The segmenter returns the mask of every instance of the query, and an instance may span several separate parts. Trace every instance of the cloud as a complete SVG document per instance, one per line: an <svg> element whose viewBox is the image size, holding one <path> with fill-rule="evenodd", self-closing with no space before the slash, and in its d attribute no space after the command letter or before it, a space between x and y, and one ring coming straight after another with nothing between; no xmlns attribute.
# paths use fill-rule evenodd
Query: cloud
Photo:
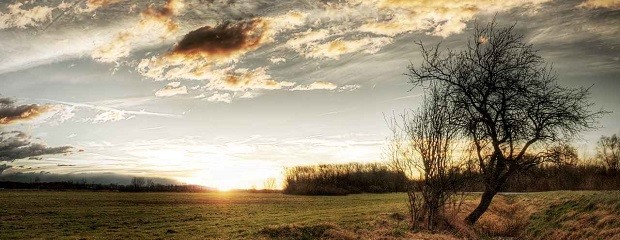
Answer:
<svg viewBox="0 0 620 240"><path fill-rule="evenodd" d="M219 93L217 92L207 98L206 99L207 101L212 102L220 102L231 103L232 101L232 95L229 93Z"/></svg>
<svg viewBox="0 0 620 240"><path fill-rule="evenodd" d="M267 41L267 37L265 33L267 29L267 22L261 19L252 19L252 20L233 23L229 22L225 22L215 27L209 26L205 26L188 33L174 48L169 54L174 57L196 58L197 57L221 60L231 60L249 51L255 50Z"/></svg>
<svg viewBox="0 0 620 240"><path fill-rule="evenodd" d="M131 51L131 39L135 36L129 32L121 32L116 35L111 42L102 45L94 50L92 54L92 58L98 61L103 62L114 62L121 58L129 56Z"/></svg>
<svg viewBox="0 0 620 240"><path fill-rule="evenodd" d="M616 10L620 9L620 0L587 0L578 5L578 7L593 9L602 8L606 8Z"/></svg>
<svg viewBox="0 0 620 240"><path fill-rule="evenodd" d="M270 31L268 33L269 36L274 35L282 31L294 29L305 24L309 14L295 10L291 10L284 14L279 15L271 17L265 17L264 19L268 21Z"/></svg>
<svg viewBox="0 0 620 240"><path fill-rule="evenodd" d="M0 29L13 28L17 28L36 27L47 21L52 20L52 12L54 8L46 6L35 6L31 8L27 9L22 9L23 3L19 2L7 6L8 12L4 13L0 12Z"/></svg>
<svg viewBox="0 0 620 240"><path fill-rule="evenodd" d="M141 13L141 19L139 25L141 30L148 29L152 29L154 26L158 28L163 28L165 31L165 33L172 33L177 32L178 26L173 20L172 22L172 17L181 13L185 6L184 1L182 0L167 0L165 5L161 8L156 8L149 6L146 10Z"/></svg>
<svg viewBox="0 0 620 240"><path fill-rule="evenodd" d="M105 111L98 114L92 119L93 123L99 123L114 122L124 120L128 120L133 118L136 116L123 111L115 110L111 110L109 111Z"/></svg>
<svg viewBox="0 0 620 240"><path fill-rule="evenodd" d="M176 77L167 73L166 67L183 69L174 73L190 73L194 70L213 64L226 64L227 60L235 60L270 43L276 48L285 45L308 57L337 59L339 51L326 51L331 41L339 38L343 41L359 41L381 37L394 38L401 34L417 31L445 37L463 31L466 22L479 15L505 12L517 8L537 8L548 0L512 0L500 1L494 0L430 1L380 0L356 1L311 1L311 7L299 7L295 10L287 11L295 6L308 6L304 4L281 2L268 3L260 1L211 1L207 4L193 4L190 11L184 12L183 2L170 0L160 6L149 5L141 14L134 26L126 27L126 19L132 19L123 9L121 2L130 4L123 0L85 0L86 6L94 9L115 4L115 8L102 9L92 20L97 20L85 30L80 23L58 25L60 31L44 33L46 37L33 39L34 43L24 44L30 51L14 53L0 71L19 69L80 56L85 53L93 55L94 60L105 62L114 62L131 56L133 49L150 47L154 48L177 38L181 27L194 28L193 34L240 29L253 41L239 41L240 45L231 44L232 48L223 48L213 41L201 45L199 40L187 38L183 43L193 43L189 46L179 43L177 50L187 50L176 59L161 60L159 66L164 69L161 75L152 75L159 71L156 65L145 77L157 76L171 80ZM36 42L49 39L71 38L71 44L61 44L53 42L42 44ZM188 51L203 55L208 55L209 59L185 58ZM57 46L52 48L31 49L36 44ZM234 28L246 24L258 24L253 28ZM16 17L4 14L4 20L13 21ZM80 33L66 36L68 28ZM304 28L310 32L297 33L296 28ZM230 34L228 40L237 38L240 34ZM87 19L82 16L74 16L76 21ZM381 48L382 44L371 44L370 47ZM172 58L164 53L157 58ZM363 53L371 54L379 49ZM186 74L181 77L196 77ZM167 41L157 41L159 37Z"/></svg>
<svg viewBox="0 0 620 240"><path fill-rule="evenodd" d="M86 9L80 10L83 12L92 12L100 8L115 4L125 0L87 0L86 3Z"/></svg>
<svg viewBox="0 0 620 240"><path fill-rule="evenodd" d="M438 36L445 37L462 32L466 26L465 22L473 19L476 14L491 14L502 12L521 7L528 7L535 8L546 2L552 1L550 0L525 0L521 1L513 0L502 1L490 0L474 0L452 1L447 0L429 1L385 0L377 0L373 1L366 1L361 4L376 6L381 16L373 20L367 20L358 30L386 36L393 36L408 32L426 30L430 30L430 34Z"/></svg>
<svg viewBox="0 0 620 240"><path fill-rule="evenodd" d="M303 52L307 47L311 43L326 39L330 36L330 31L326 29L322 29L316 30L308 29L307 31L299 33L294 34L286 43L287 46L296 50L299 52Z"/></svg>
<svg viewBox="0 0 620 240"><path fill-rule="evenodd" d="M163 88L159 90L155 93L155 96L160 97L168 97L172 96L179 95L187 94L187 87L185 86L180 86L180 82L172 82L168 84Z"/></svg>
<svg viewBox="0 0 620 240"><path fill-rule="evenodd" d="M273 16L268 16L236 21L224 21L215 26L207 25L194 30L186 34L171 50L164 54L141 60L136 68L143 76L157 80L188 79L204 80L213 78L213 71L217 72L229 68L242 56L261 47L266 44L274 42L274 36L279 33L296 28L305 22L307 14L296 11L290 11L284 14Z"/></svg>
<svg viewBox="0 0 620 240"><path fill-rule="evenodd" d="M339 87L335 84L330 82L324 81L317 81L307 85L299 85L289 90L294 91L300 91L321 90L336 90L339 92L349 92L354 91L360 88L361 88L361 86L357 84L344 85L344 86Z"/></svg>
<svg viewBox="0 0 620 240"><path fill-rule="evenodd" d="M260 93L247 91L245 92L238 97L239 98L245 99L249 99L254 98L260 95Z"/></svg>
<svg viewBox="0 0 620 240"><path fill-rule="evenodd" d="M229 63L236 60L240 56L248 52L256 49L268 41L267 30L267 22L263 19L254 19L235 23L229 22L225 22L215 27L209 26L202 27L188 33L179 41L172 50L161 56L155 56L148 59L142 59L136 69L144 76L158 80L175 79L205 79L218 78L212 72L225 71L220 67L215 66Z"/></svg>
<svg viewBox="0 0 620 240"><path fill-rule="evenodd" d="M130 55L132 48L136 43L148 39L157 38L166 39L172 37L178 30L177 22L173 21L172 17L179 14L184 8L184 2L181 0L167 0L165 5L161 8L157 8L150 6L140 14L140 20L135 26L128 30L123 30L117 33L110 41L99 46L91 52L91 57L97 61L109 63L117 61ZM116 2L105 1L97 1L111 4Z"/></svg>
<svg viewBox="0 0 620 240"><path fill-rule="evenodd" d="M338 39L325 43L319 44L315 46L310 50L306 52L301 53L307 57L314 58L326 58L339 59L340 55L357 52L361 52L369 54L373 54L379 51L381 47L388 44L392 42L392 38L382 37L378 37L374 38L365 38L354 40L348 40Z"/></svg>
<svg viewBox="0 0 620 240"><path fill-rule="evenodd" d="M281 57L272 57L269 59L272 63L277 64L281 63L286 62L286 59Z"/></svg>
<svg viewBox="0 0 620 240"><path fill-rule="evenodd" d="M338 88L339 87L335 84L330 82L324 81L317 81L307 85L303 85L295 86L297 87L291 89L291 91L300 91L319 90L334 90Z"/></svg>
<svg viewBox="0 0 620 240"><path fill-rule="evenodd" d="M210 80L206 87L210 90L231 91L261 90L275 90L293 86L296 83L284 81L274 81L269 74L267 74L267 67L260 67L262 68L250 69L243 68L235 69L227 69L218 73L216 77Z"/></svg>
<svg viewBox="0 0 620 240"><path fill-rule="evenodd" d="M22 121L32 120L51 110L53 105L39 105L35 104L25 105L15 105L14 99L6 98L0 98L0 125L6 125L16 123Z"/></svg>
<svg viewBox="0 0 620 240"><path fill-rule="evenodd" d="M42 155L56 154L69 153L72 147L68 146L56 147L47 147L45 144L33 141L28 134L20 131L11 131L9 132L0 132L0 161L9 162L19 159L41 156Z"/></svg>
<svg viewBox="0 0 620 240"><path fill-rule="evenodd" d="M338 92L344 92L348 91L350 92L355 91L361 88L361 85L356 84L352 84L350 85L345 85L338 88Z"/></svg>

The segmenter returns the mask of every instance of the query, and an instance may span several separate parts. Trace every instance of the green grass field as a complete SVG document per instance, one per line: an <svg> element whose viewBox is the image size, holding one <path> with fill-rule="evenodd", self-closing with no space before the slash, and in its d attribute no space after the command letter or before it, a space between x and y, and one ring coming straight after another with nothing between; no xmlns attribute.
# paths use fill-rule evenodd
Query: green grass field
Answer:
<svg viewBox="0 0 620 240"><path fill-rule="evenodd" d="M406 194L366 194L343 196L292 196L273 193L138 193L92 192L0 191L0 239L44 238L49 239L156 239L160 238L191 239L213 238L217 239L298 238L321 236L344 239L355 238L372 239L377 237L396 238L410 238L423 235L413 235L407 231L407 222L400 218L406 213ZM479 232L506 234L500 231L510 231L515 225L520 227L519 232L532 237L541 236L547 238L555 236L565 236L563 231L573 234L569 225L595 223L583 236L597 238L595 230L606 231L605 236L620 237L620 192L551 192L499 197L489 213L481 221ZM510 208L528 213L521 222L515 223L508 219L504 224L502 218L513 219ZM441 239L454 237L449 234L425 234L424 237ZM286 231L302 231L297 235L281 235ZM576 224L569 221L574 218L579 220ZM333 232L325 235L325 229ZM582 218L580 214L589 215ZM321 231L315 234L311 231Z"/></svg>
<svg viewBox="0 0 620 240"><path fill-rule="evenodd" d="M31 238L142 238L252 238L263 226L296 223L306 225L333 222L349 227L364 226L382 213L404 212L407 207L404 203L405 195L399 194L365 195L354 195L343 197L313 197L263 193L127 193L101 192L52 192L12 191L0 193L0 239Z"/></svg>

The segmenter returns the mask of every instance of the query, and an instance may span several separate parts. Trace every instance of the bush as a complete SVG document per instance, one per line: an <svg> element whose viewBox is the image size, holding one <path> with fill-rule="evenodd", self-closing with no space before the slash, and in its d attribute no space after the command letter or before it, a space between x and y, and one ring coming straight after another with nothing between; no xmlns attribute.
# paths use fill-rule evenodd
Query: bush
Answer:
<svg viewBox="0 0 620 240"><path fill-rule="evenodd" d="M350 164L303 166L289 168L286 172L284 193L288 194L309 195L342 195L360 193L375 193L398 192L405 191L407 181L407 177L402 173L391 169L385 165L377 163L364 164L350 163Z"/></svg>

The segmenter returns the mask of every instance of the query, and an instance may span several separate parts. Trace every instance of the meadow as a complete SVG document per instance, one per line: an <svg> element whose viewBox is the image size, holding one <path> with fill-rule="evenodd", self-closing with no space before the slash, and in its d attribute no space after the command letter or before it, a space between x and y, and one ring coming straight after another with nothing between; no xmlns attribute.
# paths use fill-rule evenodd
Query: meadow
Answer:
<svg viewBox="0 0 620 240"><path fill-rule="evenodd" d="M620 239L620 192L614 191L550 192L502 195L495 199L490 209L474 228L455 224L459 232L431 233L415 233L408 231L406 193L378 194L359 194L343 196L299 196L276 193L221 192L199 193L143 193L56 191L0 191L0 239L212 239L412 239L451 239L458 238L511 237L547 239L567 238L576 239ZM463 209L475 207L474 196L469 196L465 202Z"/></svg>

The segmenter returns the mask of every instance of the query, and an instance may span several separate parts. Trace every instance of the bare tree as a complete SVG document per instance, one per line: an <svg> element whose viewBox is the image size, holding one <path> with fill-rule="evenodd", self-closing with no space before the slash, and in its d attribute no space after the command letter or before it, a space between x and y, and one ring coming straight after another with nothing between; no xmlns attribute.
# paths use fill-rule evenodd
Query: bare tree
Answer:
<svg viewBox="0 0 620 240"><path fill-rule="evenodd" d="M412 179L408 188L409 205L411 221L414 226L421 222L428 230L434 230L445 222L446 212L446 204L458 196L464 182L462 176L462 164L453 155L454 148L457 140L458 129L452 114L451 104L447 101L447 96L437 88L433 87L430 93L426 96L423 107L413 114L402 114L400 123L395 119L390 120L390 127L394 133L388 149L389 159L395 168L399 171L407 173Z"/></svg>
<svg viewBox="0 0 620 240"><path fill-rule="evenodd" d="M268 178L267 178L263 184L263 188L269 190L277 189L276 188L276 179L272 177Z"/></svg>
<svg viewBox="0 0 620 240"><path fill-rule="evenodd" d="M147 179L146 180L146 184L145 184L148 190L150 191L154 189L156 185L154 181L152 181L154 180L149 178Z"/></svg>
<svg viewBox="0 0 620 240"><path fill-rule="evenodd" d="M135 191L138 191L142 189L146 184L146 179L143 177L133 177L131 181L131 184Z"/></svg>
<svg viewBox="0 0 620 240"><path fill-rule="evenodd" d="M577 153L577 149L573 146L565 143L559 144L555 146L549 147L545 156L541 157L544 162L548 162L552 164L559 165L570 165L574 166L578 164L579 158Z"/></svg>
<svg viewBox="0 0 620 240"><path fill-rule="evenodd" d="M525 43L522 36L514 33L514 25L504 28L497 27L494 21L484 26L476 25L474 32L465 49L460 51L447 50L441 52L438 45L429 49L420 43L423 61L421 66L409 66L410 82L416 86L434 84L441 87L456 110L452 113L458 121L457 125L464 136L470 141L485 188L479 204L466 218L466 223L474 224L487 209L496 193L501 190L506 180L517 172L541 163L540 153L545 152L546 145L561 139L569 138L586 128L591 128L601 112L590 112L589 88L565 88L556 84L557 77L552 70L530 45Z"/></svg>
<svg viewBox="0 0 620 240"><path fill-rule="evenodd" d="M613 173L619 172L620 168L620 139L615 133L611 137L605 136L601 137L597 144L597 157L603 161L608 169Z"/></svg>

